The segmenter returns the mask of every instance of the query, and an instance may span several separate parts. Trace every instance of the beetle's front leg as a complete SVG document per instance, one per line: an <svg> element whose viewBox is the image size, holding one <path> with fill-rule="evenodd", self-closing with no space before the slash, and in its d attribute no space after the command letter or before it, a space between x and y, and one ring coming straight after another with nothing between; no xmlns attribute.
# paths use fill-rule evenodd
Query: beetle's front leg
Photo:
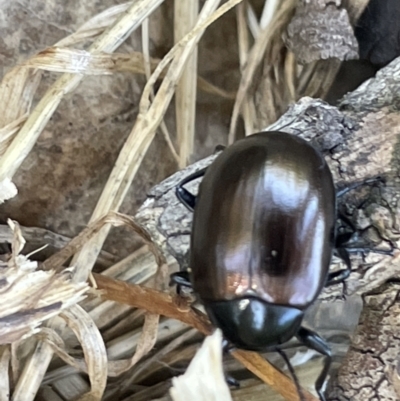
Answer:
<svg viewBox="0 0 400 401"><path fill-rule="evenodd" d="M232 344L225 338L223 338L222 345L222 352L224 356L237 348ZM228 385L236 388L240 388L240 384L239 381L234 378L226 373L224 369L225 382L226 381Z"/></svg>
<svg viewBox="0 0 400 401"><path fill-rule="evenodd" d="M190 280L189 273L188 271L179 271L181 272L177 272L170 275L170 280L169 284L170 286L177 285L177 294L180 295L182 287L192 288L192 285Z"/></svg>
<svg viewBox="0 0 400 401"><path fill-rule="evenodd" d="M329 273L327 281L325 286L327 287L333 285L341 283L344 283L345 281L349 276L351 272L351 263L349 255L346 248L340 247L339 247L335 250L337 250L339 256L344 262L346 266L346 268L335 272Z"/></svg>
<svg viewBox="0 0 400 401"><path fill-rule="evenodd" d="M324 340L316 333L308 329L301 327L298 332L296 336L301 343L325 356L324 366L315 384L315 388L319 396L321 401L326 401L325 397L322 391L322 388L326 380L331 364L332 360L332 356L330 348Z"/></svg>
<svg viewBox="0 0 400 401"><path fill-rule="evenodd" d="M208 166L195 172L190 175L181 181L176 187L175 191L177 197L184 206L188 209L193 212L196 202L197 197L182 186L198 178L203 177L208 167Z"/></svg>
<svg viewBox="0 0 400 401"><path fill-rule="evenodd" d="M336 197L339 198L343 196L349 192L360 187L364 185L373 184L377 182L385 182L384 178L380 176L376 176L378 177L374 177L366 179L365 180L360 182L354 183L345 188L344 188L336 193Z"/></svg>

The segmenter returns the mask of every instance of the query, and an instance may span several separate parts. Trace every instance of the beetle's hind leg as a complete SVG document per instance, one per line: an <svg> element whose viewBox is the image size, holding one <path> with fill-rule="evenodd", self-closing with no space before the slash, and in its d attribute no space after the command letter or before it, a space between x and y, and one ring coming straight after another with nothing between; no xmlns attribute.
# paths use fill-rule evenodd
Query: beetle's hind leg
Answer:
<svg viewBox="0 0 400 401"><path fill-rule="evenodd" d="M326 342L316 333L308 329L301 327L298 332L296 336L300 342L309 348L314 350L325 356L324 365L322 370L315 384L315 388L319 396L321 401L326 401L325 397L322 391L322 389L326 381L327 376L329 372L332 360L332 356L330 348Z"/></svg>
<svg viewBox="0 0 400 401"><path fill-rule="evenodd" d="M236 349L236 347L227 340L228 339L223 338L222 345L222 354L225 355ZM224 369L224 374L226 383L230 386L237 388L240 388L240 384L239 381L234 378L226 373Z"/></svg>
<svg viewBox="0 0 400 401"><path fill-rule="evenodd" d="M346 249L348 253L361 253L370 252L392 256L393 256L393 251L398 248L392 241L385 238L381 236L381 239L389 242L390 246L389 250L382 249L378 249L367 246L361 246L356 247L352 246L348 246L350 241L353 236L358 230L350 219L342 213L340 211L338 214L339 221L340 220L348 226L352 232L343 233L338 236L336 242L336 248L342 247ZM379 176L377 176L351 185L337 192L337 198L341 197L349 192L362 186L368 184L373 184L377 182L385 183L385 179Z"/></svg>
<svg viewBox="0 0 400 401"><path fill-rule="evenodd" d="M176 187L175 192L176 190L176 195L180 202L185 206L191 211L193 212L196 202L197 197L183 187L186 184L198 178L203 177L208 167L205 168L198 170L182 180Z"/></svg>

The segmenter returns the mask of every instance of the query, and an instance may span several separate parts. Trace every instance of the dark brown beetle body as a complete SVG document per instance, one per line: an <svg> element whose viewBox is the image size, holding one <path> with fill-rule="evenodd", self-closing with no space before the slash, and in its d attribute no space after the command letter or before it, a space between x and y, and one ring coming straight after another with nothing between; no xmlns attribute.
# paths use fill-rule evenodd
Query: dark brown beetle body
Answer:
<svg viewBox="0 0 400 401"><path fill-rule="evenodd" d="M322 155L303 139L281 132L263 132L242 139L223 151L209 167L193 174L182 181L176 189L178 198L194 213L191 240L190 282L186 272L173 274L173 281L180 285L192 286L204 305L213 324L222 329L225 338L237 347L252 350L280 349L279 345L296 336L302 343L326 356L324 367L316 383L316 389L323 401L322 388L330 367L331 355L329 347L319 335L301 326L304 311L316 298L324 286L342 282L349 274L351 268L347 253L341 252L348 268L338 272L328 273L335 237L336 201L335 188L331 173ZM186 190L183 185L203 175L197 198Z"/></svg>
<svg viewBox="0 0 400 401"><path fill-rule="evenodd" d="M296 334L301 322L302 311L313 302L326 282L333 248L335 217L335 188L330 171L323 157L307 142L294 136L282 133L269 132L253 135L235 143L224 151L208 169L201 183L195 207L191 241L191 279L193 288L205 305L210 318L220 327L227 326L236 330L224 330L226 338L242 348L260 350L287 341ZM286 320L284 325L270 325L270 319L276 320L274 309L279 309L280 320ZM264 317L265 325L259 327L260 312ZM224 316L230 309L229 320ZM231 307L225 305L228 300Z"/></svg>

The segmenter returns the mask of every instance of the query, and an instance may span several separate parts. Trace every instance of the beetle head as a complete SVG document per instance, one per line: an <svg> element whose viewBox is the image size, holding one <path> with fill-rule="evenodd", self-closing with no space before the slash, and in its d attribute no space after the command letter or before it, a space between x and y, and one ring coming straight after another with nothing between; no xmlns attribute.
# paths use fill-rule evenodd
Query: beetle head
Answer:
<svg viewBox="0 0 400 401"><path fill-rule="evenodd" d="M225 301L217 301L205 303L205 308L213 324L221 329L226 339L232 343L236 347L249 350L260 351L284 343L292 338L296 334L300 327L303 317L303 311L293 307L270 304L258 298L252 297L246 297L237 299Z"/></svg>

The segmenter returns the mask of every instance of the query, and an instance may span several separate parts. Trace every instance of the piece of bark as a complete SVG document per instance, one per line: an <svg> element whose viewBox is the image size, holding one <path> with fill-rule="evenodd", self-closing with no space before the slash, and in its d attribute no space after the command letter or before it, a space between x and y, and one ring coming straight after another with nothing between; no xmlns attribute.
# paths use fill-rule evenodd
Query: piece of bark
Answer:
<svg viewBox="0 0 400 401"><path fill-rule="evenodd" d="M356 334L351 347L340 370L337 383L330 395L330 400L334 401L353 400L396 400L400 399L399 382L400 328L399 316L400 312L399 293L400 288L398 284L387 284L374 293L364 297L365 305Z"/></svg>
<svg viewBox="0 0 400 401"><path fill-rule="evenodd" d="M400 158L399 133L400 119L398 95L400 88L400 59L396 59L373 78L345 97L338 108L331 106L320 100L308 98L303 98L289 109L286 114L268 129L284 131L310 140L325 156L334 177L338 189L342 189L353 183L362 181L368 178L380 176L385 179L385 183L377 182L371 186L365 185L358 189L350 192L338 201L338 208L349 217L360 231L359 242L365 247L365 243L383 249L390 249L390 243L396 245L399 237L400 199L399 193L400 179ZM183 177L211 163L217 155L212 155L175 174L152 189L145 204L140 209L136 217L145 227L164 251L174 256L183 268L187 267L192 214L178 201L175 195L175 186ZM347 282L345 290L348 295L363 295L379 287L388 280L400 278L400 251L394 250L393 255L385 255L369 252L363 257L352 254L353 270ZM367 384L361 374L350 381L346 381L345 365L338 377L342 393L340 400L365 400L361 391L348 397L349 391L355 388L362 389ZM343 293L343 287L338 285L323 291L319 299L330 301L330 306L334 311ZM382 375L375 375L372 371L367 386L372 388L379 387ZM195 192L199 180L186 185L188 189ZM380 395L379 401L392 400L384 394ZM354 314L355 325L359 315ZM331 319L332 331L335 327Z"/></svg>
<svg viewBox="0 0 400 401"><path fill-rule="evenodd" d="M298 5L294 16L288 27L286 43L290 50L295 54L298 61L303 64L318 60L324 60L330 58L337 58L341 60L358 59L358 44L352 28L347 10L341 7L341 0L337 0L333 2L328 0L303 0Z"/></svg>

